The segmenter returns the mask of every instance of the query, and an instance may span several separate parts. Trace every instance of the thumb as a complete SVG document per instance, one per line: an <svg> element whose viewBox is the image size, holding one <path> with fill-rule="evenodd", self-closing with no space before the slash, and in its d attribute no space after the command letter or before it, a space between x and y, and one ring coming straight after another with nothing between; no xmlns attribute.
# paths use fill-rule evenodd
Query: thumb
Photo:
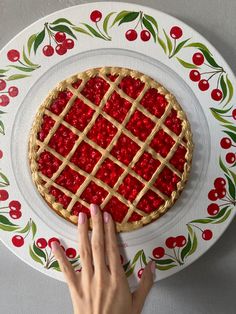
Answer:
<svg viewBox="0 0 236 314"><path fill-rule="evenodd" d="M133 293L133 301L134 313L141 313L145 300L149 292L150 291L154 281L155 267L155 263L154 261L150 261L146 266L142 274L142 275L138 288Z"/></svg>
<svg viewBox="0 0 236 314"><path fill-rule="evenodd" d="M69 286L75 284L75 280L76 276L75 277L75 272L72 266L68 260L64 252L60 246L56 241L53 241L51 245L54 256L58 262L59 265L61 270L62 271Z"/></svg>

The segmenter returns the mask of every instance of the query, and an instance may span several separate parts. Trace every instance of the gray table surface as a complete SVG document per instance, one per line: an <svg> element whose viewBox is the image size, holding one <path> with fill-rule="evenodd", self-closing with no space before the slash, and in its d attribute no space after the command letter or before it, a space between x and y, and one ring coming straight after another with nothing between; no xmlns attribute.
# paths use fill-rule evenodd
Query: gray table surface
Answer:
<svg viewBox="0 0 236 314"><path fill-rule="evenodd" d="M235 219L222 237L205 255L188 268L169 278L154 285L146 301L143 313L176 314L231 314L236 313L236 249L235 242L236 236ZM21 261L0 243L0 313L9 314L35 314L42 313L51 314L55 313L59 314L72 313L71 302L66 285L48 277L34 270ZM129 2L144 4L172 15L187 23L206 37L219 51L226 59L234 71L236 67L236 18L236 0L228 0L160 0L134 1L130 0ZM9 40L21 30L39 18L59 9L69 6L90 1L62 0L23 0L19 1L13 0L0 0L0 49L4 46Z"/></svg>

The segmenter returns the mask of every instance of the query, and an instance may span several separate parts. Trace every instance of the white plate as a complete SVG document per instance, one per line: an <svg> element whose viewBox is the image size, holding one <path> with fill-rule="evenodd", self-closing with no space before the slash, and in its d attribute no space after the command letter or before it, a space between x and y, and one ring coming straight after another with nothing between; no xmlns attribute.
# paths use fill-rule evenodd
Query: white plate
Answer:
<svg viewBox="0 0 236 314"><path fill-rule="evenodd" d="M190 178L181 196L174 206L160 219L136 231L120 234L119 238L121 250L127 275L131 288L137 285L139 271L150 258L156 259L157 273L157 281L185 268L206 251L220 236L233 218L235 201L235 162L230 164L233 158L231 147L224 149L219 144L224 136L236 142L236 130L232 116L234 96L233 89L235 79L229 67L216 50L202 36L180 21L159 11L137 5L122 3L99 2L68 8L54 13L36 22L16 36L1 52L0 67L0 75L4 75L1 79L7 82L7 87L0 92L0 96L10 96L6 93L10 86L17 86L19 93L16 97L10 97L10 103L0 109L7 114L0 114L0 130L5 130L1 137L1 150L3 154L1 161L1 189L8 192L0 192L1 203L0 210L0 233L2 241L18 256L33 267L54 278L64 280L53 257L49 246L38 248L38 239L44 238L48 241L52 237L60 238L65 248L76 248L76 227L56 215L44 202L32 183L27 157L27 150L29 131L37 108L52 88L60 81L71 75L92 67L105 66L119 66L131 68L147 74L162 84L176 96L187 115L192 127L195 147ZM42 47L49 43L48 35L40 42L45 23L57 30L58 25L65 25L61 30L70 31L76 36L74 48L63 55L55 54L47 58L42 52ZM218 215L208 214L208 205L213 202L208 199L208 192L214 188L214 180L218 177L223 177L227 182L225 186L228 195L222 199L217 199L214 203L220 205ZM199 90L197 83L190 80L189 72L195 67L191 56L198 52L204 55L205 63L196 69L200 72L213 72L202 74L202 78L210 79L210 88L206 91ZM128 41L125 36L127 30L132 29L138 24L136 31L141 31L138 12L142 12L143 27L150 29L151 39L143 42L139 37L134 41ZM9 204L13 200L20 202L22 215L18 220L9 216ZM186 239L180 248L168 248L168 238L182 235ZM217 82L223 93L221 101L216 101L211 98L211 91L217 87ZM183 35L175 41L169 34L173 26L181 27ZM102 14L102 19L95 24L90 18L90 13L98 9ZM84 24L91 25L98 33L100 29L110 41L102 39ZM78 251L70 262L80 269ZM169 58L168 48L181 47L175 55ZM7 54L13 49L20 52L20 59L14 63L10 61L14 57L18 58L17 53ZM12 238L19 240L20 247L13 245ZM165 251L165 256L156 256L163 253L163 249L153 250L161 246ZM207 238L202 238L202 230L211 230L204 233ZM38 41L39 45L34 54L34 46ZM30 75L26 77L14 76L19 74ZM91 36L80 31L85 29ZM158 33L158 39L155 43L154 38ZM226 111L217 112L214 108ZM219 163L220 155L222 160L221 167ZM24 48L26 58L22 57ZM107 29L104 21L108 20ZM30 43L33 44L29 53ZM183 41L183 47L178 46ZM231 200L225 201L228 196ZM68 39L72 37L67 33ZM118 21L111 27L112 23Z"/></svg>

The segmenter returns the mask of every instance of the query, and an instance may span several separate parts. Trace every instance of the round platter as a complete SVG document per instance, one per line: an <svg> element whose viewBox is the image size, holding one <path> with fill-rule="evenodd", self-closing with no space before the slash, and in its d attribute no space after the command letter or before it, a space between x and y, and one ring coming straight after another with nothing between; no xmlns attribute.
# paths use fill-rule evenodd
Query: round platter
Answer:
<svg viewBox="0 0 236 314"><path fill-rule="evenodd" d="M234 90L235 80L233 73L225 61L208 41L188 26L175 18L158 11L138 5L123 3L98 2L71 7L54 13L34 23L19 34L1 50L0 67L0 134L1 138L0 155L0 234L2 242L21 259L38 270L56 279L65 280L51 252L50 239L58 238L65 249L68 257L75 268L80 270L80 261L76 238L76 226L61 218L50 209L40 196L32 181L28 160L28 143L31 126L38 107L57 83L74 74L93 68L108 66L129 68L144 73L163 85L175 96L185 112L190 122L193 134L194 149L192 165L189 179L178 201L163 217L140 229L119 234L119 244L124 268L131 287L135 287L146 263L152 258L156 263L156 280L160 280L179 271L197 259L220 237L233 218L235 210L236 185L235 162L236 129L235 124L236 115ZM55 41L65 40L64 35L67 39L63 45ZM61 38L54 36L58 32L63 33Z"/></svg>

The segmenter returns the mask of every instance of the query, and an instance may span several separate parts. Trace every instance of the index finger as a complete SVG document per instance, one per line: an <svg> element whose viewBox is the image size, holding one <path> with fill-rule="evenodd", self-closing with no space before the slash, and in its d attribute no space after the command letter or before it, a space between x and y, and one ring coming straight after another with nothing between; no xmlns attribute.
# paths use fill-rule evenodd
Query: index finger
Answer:
<svg viewBox="0 0 236 314"><path fill-rule="evenodd" d="M68 260L63 250L60 246L55 240L51 245L54 256L58 262L59 265L61 270L63 273L68 284L69 285L75 285L76 279L75 272L72 266Z"/></svg>

